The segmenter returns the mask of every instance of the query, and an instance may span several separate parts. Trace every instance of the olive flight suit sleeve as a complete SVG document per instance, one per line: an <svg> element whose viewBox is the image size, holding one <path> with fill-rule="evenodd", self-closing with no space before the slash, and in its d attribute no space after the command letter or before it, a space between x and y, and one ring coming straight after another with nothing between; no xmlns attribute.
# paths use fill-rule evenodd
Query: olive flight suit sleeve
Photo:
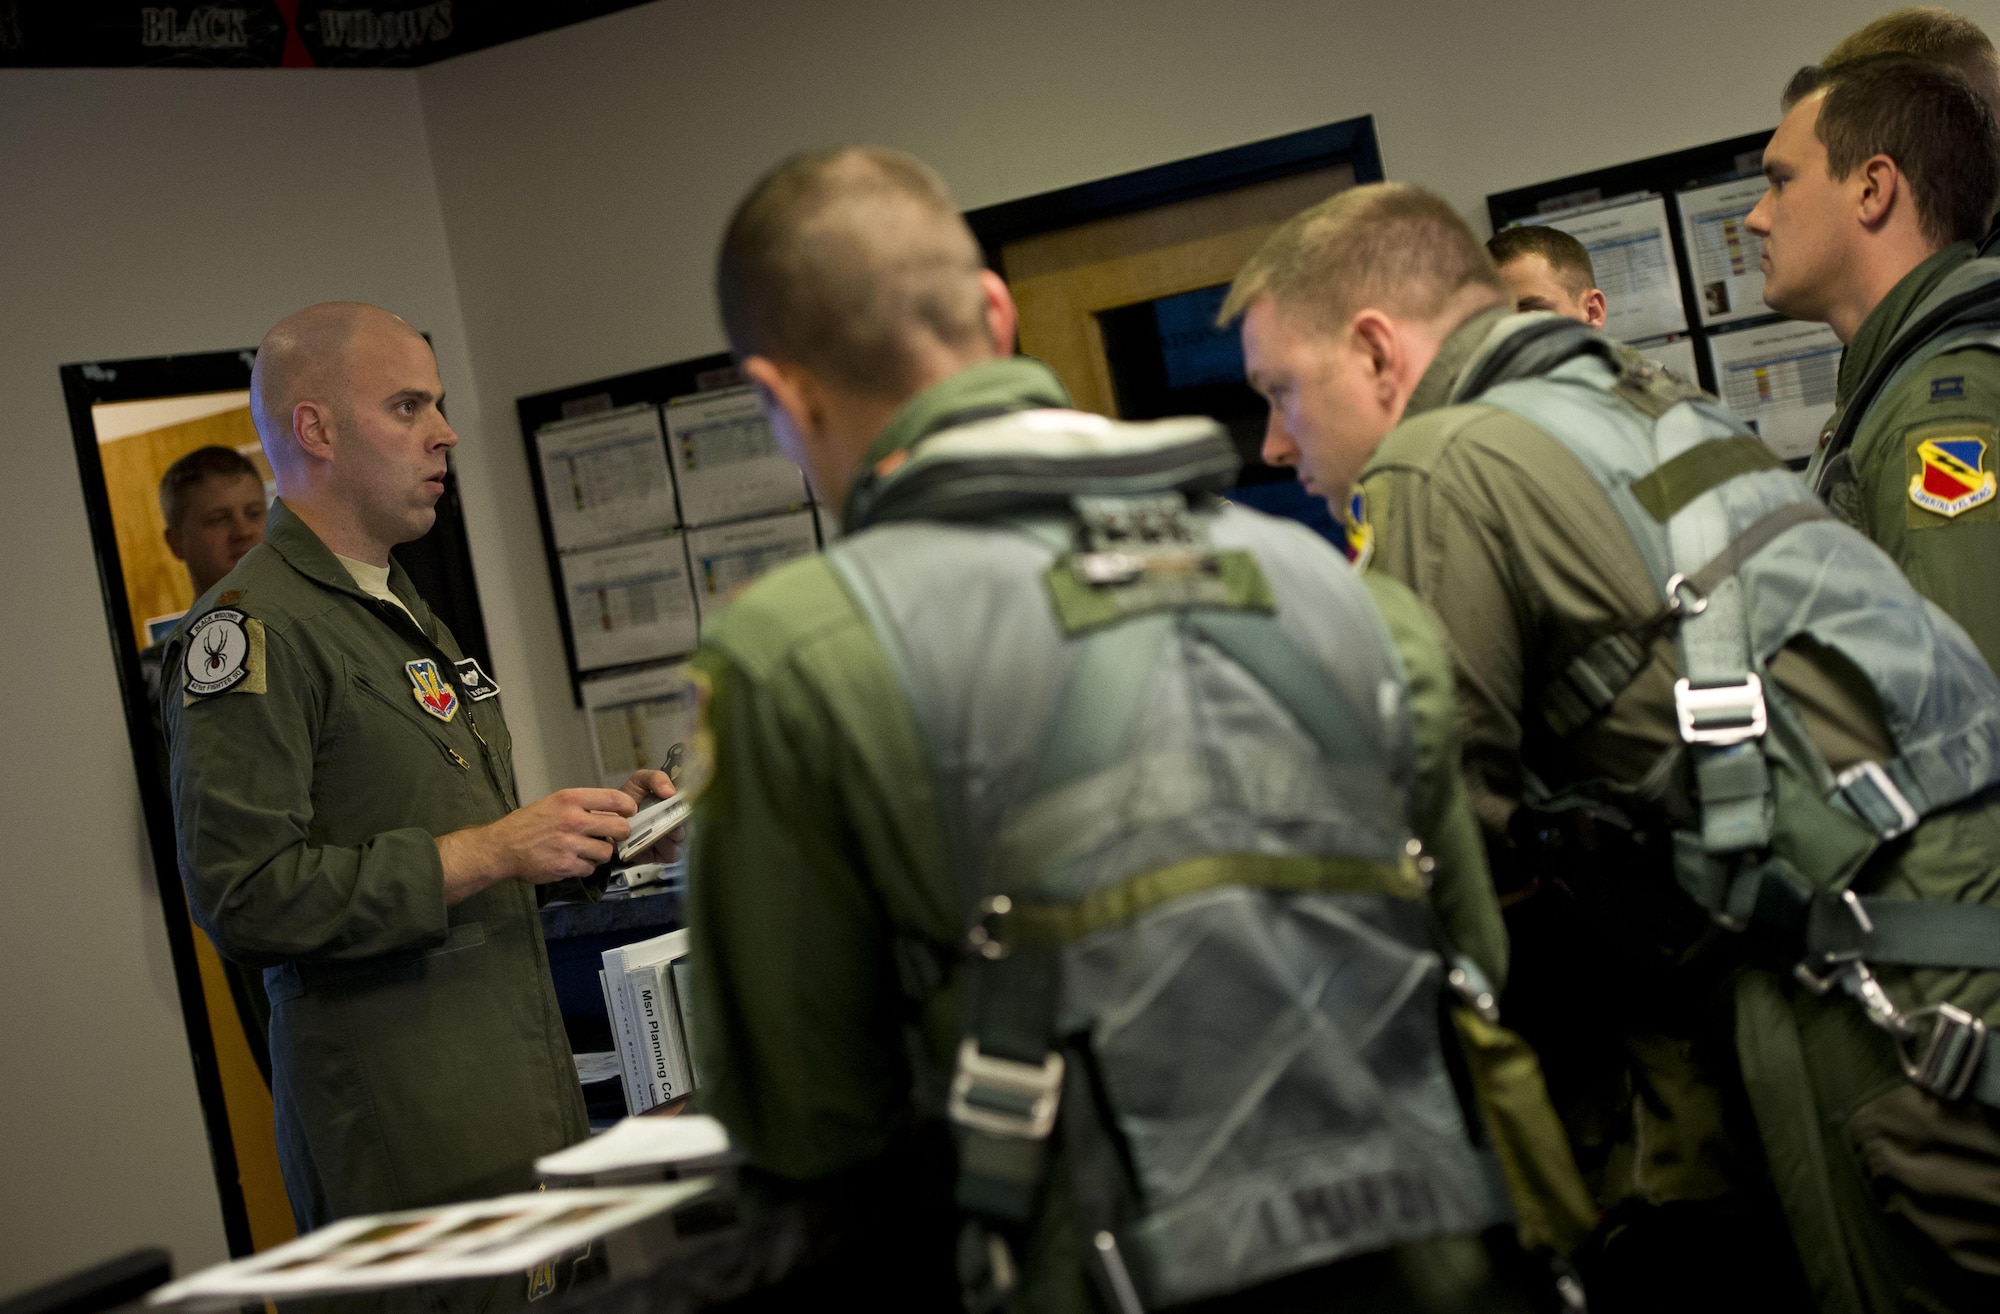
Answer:
<svg viewBox="0 0 2000 1314"><path fill-rule="evenodd" d="M283 632L254 620L247 678L220 693L188 695L181 647L170 649L161 703L169 734L180 865L195 918L228 957L256 966L288 960L355 959L441 943L448 931L442 865L434 837L419 827L329 841L315 834L315 761L322 738L338 733L351 690L303 656Z"/></svg>
<svg viewBox="0 0 2000 1314"><path fill-rule="evenodd" d="M1489 873L1484 842L1461 775L1457 701L1449 660L1436 622L1422 602L1404 586L1382 575L1363 575L1407 672L1418 759L1416 822L1418 837L1437 864L1430 898L1453 946L1479 964L1496 987L1503 986L1509 961L1506 933Z"/></svg>
<svg viewBox="0 0 2000 1314"><path fill-rule="evenodd" d="M1856 454L1866 531L1893 557L1916 588L1964 627L1990 663L2000 669L2000 496L1994 476L2000 458L2000 351L1975 346L1935 357L1884 401L1884 415L1869 417L1869 441Z"/></svg>
<svg viewBox="0 0 2000 1314"><path fill-rule="evenodd" d="M796 1181L821 1178L864 1164L887 1149L910 1119L912 1039L931 1052L918 1061L945 1062L956 1023L954 997L940 986L960 919L937 833L927 765L887 660L857 617L837 619L806 641L785 646L756 631L777 611L793 624L811 610L849 611L818 561L761 595L745 595L694 662L709 686L705 716L715 765L694 817L689 905L703 1107L721 1120L758 1168ZM927 965L939 974L929 981L899 981L898 962L918 976Z"/></svg>

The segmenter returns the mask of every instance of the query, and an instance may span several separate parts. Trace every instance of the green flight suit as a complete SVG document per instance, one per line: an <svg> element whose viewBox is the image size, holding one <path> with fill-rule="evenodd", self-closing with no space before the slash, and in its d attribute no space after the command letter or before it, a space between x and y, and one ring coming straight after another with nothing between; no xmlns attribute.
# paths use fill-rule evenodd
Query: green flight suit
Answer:
<svg viewBox="0 0 2000 1314"><path fill-rule="evenodd" d="M715 774L696 807L690 864L690 901L703 1107L721 1119L758 1169L795 1182L869 1177L930 1111L912 1088L949 1071L961 1024L952 981L964 927L959 886L948 870L928 758L897 678L873 631L824 559L795 562L758 581L705 633L695 664L711 687L706 723L714 738ZM1439 863L1432 899L1453 942L1498 981L1506 971L1506 944L1478 833L1457 772L1452 687L1433 621L1404 588L1377 579L1371 588L1408 671L1420 762L1419 835ZM873 467L964 414L1068 405L1060 384L1039 362L1016 358L969 368L913 399L875 441L865 459ZM1091 1309L1059 1165L1017 1305L1038 1310ZM1474 1283L1484 1260L1450 1240L1409 1248L1423 1257L1401 1265L1436 1283L1448 1308L1457 1283ZM911 1209L942 1223L942 1246L956 1233L949 1165L914 1186L933 1192ZM1432 1307L1411 1303L1371 1304L1357 1268L1352 1309ZM1411 1302L1398 1276L1379 1299ZM898 1262L921 1263L913 1239Z"/></svg>
<svg viewBox="0 0 2000 1314"><path fill-rule="evenodd" d="M1644 911L1645 925L1604 925L1598 934L1618 948L1601 979L1568 981L1569 1006L1618 1028L1605 1047L1584 1027L1559 1025L1529 1036L1545 1047L1553 1095L1603 1205L1711 1200L1775 1187L1822 1311L1891 1311L1901 1298L1933 1299L2000 1271L2000 1123L1977 1104L1946 1106L1906 1083L1888 1044L1845 996L1815 997L1775 974L1741 968L1734 945L1679 891L1663 850L1657 865L1594 872L1610 896L1581 902ZM1636 544L1598 480L1555 438L1518 414L1487 403L1446 404L1502 310L1476 315L1446 340L1398 424L1373 454L1360 480L1374 547L1369 569L1408 583L1441 619L1459 690L1466 781L1499 872L1519 887L1510 922L1547 897L1517 859L1512 824L1535 779L1554 792L1598 782L1634 787L1679 743L1672 690L1679 658L1670 634L1653 643L1653 658L1603 715L1569 739L1555 738L1537 713L1542 684L1599 638L1656 612L1660 595ZM2000 880L2000 803L1975 801L1928 818L1914 834L1875 857L1857 884L1887 896L1993 903ZM1895 755L1866 679L1829 651L1800 645L1778 654L1770 669L1822 754L1836 768ZM1879 974L1902 1005L1948 999L2000 1023L1997 974L1883 968ZM1516 982L1565 965L1536 960L1516 941ZM1566 1046L1587 1049L1582 1080L1558 1083ZM1730 1117L1731 1092L1747 1085L1755 1129ZM1558 958L1583 957L1597 945L1557 945Z"/></svg>
<svg viewBox="0 0 2000 1314"><path fill-rule="evenodd" d="M534 886L509 879L447 909L436 836L497 820L517 806L508 735L496 686L463 653L396 566L389 585L414 616L363 592L333 554L281 501L273 506L266 539L192 609L166 660L162 703L169 737L181 870L194 916L226 956L267 969L277 1130L284 1181L302 1230L358 1213L420 1206L532 1186L531 1160L585 1138L587 1119L550 977Z"/></svg>
<svg viewBox="0 0 2000 1314"><path fill-rule="evenodd" d="M1925 465L1921 450L1927 441L1973 441L1980 445L1978 472L1990 476L2000 465L2000 352L1987 345L1967 345L1941 353L1877 396L1857 429L1849 456L1851 476L1825 489L1830 509L1890 553L1917 589L1957 620L1997 670L2000 665L2000 495L1946 515L1923 504ZM1947 275L1977 255L1973 242L1959 242L1944 248L1909 272L1869 314L1846 347L1837 378L1837 410L1822 432L1823 443L1841 421L1855 391L1888 351L1914 311ZM1817 476L1824 450L1815 454L1809 481ZM1946 475L1947 492L1959 486Z"/></svg>

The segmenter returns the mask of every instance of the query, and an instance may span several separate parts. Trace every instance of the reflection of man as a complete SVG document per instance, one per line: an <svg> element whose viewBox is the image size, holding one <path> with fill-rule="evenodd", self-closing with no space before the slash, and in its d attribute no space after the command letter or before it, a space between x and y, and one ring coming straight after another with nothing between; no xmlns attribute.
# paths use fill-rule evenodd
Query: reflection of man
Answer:
<svg viewBox="0 0 2000 1314"><path fill-rule="evenodd" d="M1400 184L1345 191L1279 229L1239 275L1224 311L1242 313L1248 377L1274 404L1264 455L1327 490L1360 482L1374 530L1373 570L1406 582L1433 606L1455 661L1468 790L1513 903L1509 927L1566 929L1516 937L1506 1016L1543 1046L1552 1090L1606 1212L1586 1271L1593 1311L1991 1310L2000 1249L2000 1062L1984 1042L2000 1013L2000 878L1993 861L2000 816L2000 687L1962 631L1928 606L1877 550L1824 513L1766 449L1698 390L1646 371L1615 344L1580 326L1515 314L1472 234L1443 198Z"/></svg>
<svg viewBox="0 0 2000 1314"><path fill-rule="evenodd" d="M1596 285L1594 269L1585 246L1572 235L1554 227L1528 225L1502 230L1487 241L1487 249L1512 293L1517 311L1550 311L1601 330L1606 322L1607 308L1605 295Z"/></svg>
<svg viewBox="0 0 2000 1314"><path fill-rule="evenodd" d="M1999 138L1991 112L1956 72L1910 55L1877 55L1799 71L1785 91L1785 115L1763 155L1769 189L1745 221L1762 240L1765 302L1795 319L1827 323L1846 346L1837 378L1836 407L1807 476L1835 513L1873 539L1896 560L1917 588L1965 626L1991 662L2000 662L2000 606L1992 582L2000 576L2000 501L1993 493L2000 424L2000 357L1990 347L2000 299L2000 265L1973 259L2000 190ZM1934 333L1931 310L1951 299L1958 321Z"/></svg>
<svg viewBox="0 0 2000 1314"><path fill-rule="evenodd" d="M174 461L163 475L158 492L167 546L186 565L195 597L203 596L264 538L267 496L255 465L234 449L211 444L188 453ZM260 972L224 957L223 966L253 1056L268 1085L271 1076L267 1035L269 1008ZM155 729L164 735L159 705L161 660L168 641L163 639L140 652L139 659ZM164 751L161 784L166 787Z"/></svg>
<svg viewBox="0 0 2000 1314"><path fill-rule="evenodd" d="M431 529L456 436L441 412L442 388L428 343L401 320L372 306L328 303L293 314L265 336L253 369L251 406L280 491L264 541L198 601L170 646L163 676L182 874L194 916L225 954L266 968L279 1154L292 1208L303 1229L354 1213L423 1205L530 1185L532 1159L586 1136L585 1110L552 988L537 910L543 887L591 873L623 836L640 799L672 792L663 772L638 771L622 790L568 789L518 809L499 688L433 615L389 553Z"/></svg>

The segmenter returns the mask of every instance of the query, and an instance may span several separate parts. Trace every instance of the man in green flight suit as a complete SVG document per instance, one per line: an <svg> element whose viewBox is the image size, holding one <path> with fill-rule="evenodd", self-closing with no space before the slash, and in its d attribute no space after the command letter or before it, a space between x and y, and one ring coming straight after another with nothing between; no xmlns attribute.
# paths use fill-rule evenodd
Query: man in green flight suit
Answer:
<svg viewBox="0 0 2000 1314"><path fill-rule="evenodd" d="M1284 225L1239 273L1223 314L1241 317L1250 382L1272 403L1264 454L1340 505L1357 482L1375 546L1370 570L1408 583L1441 619L1457 678L1467 784L1517 936L1506 1016L1542 1050L1556 1104L1607 1216L1582 1265L1594 1310L1789 1310L1811 1302L1825 1312L1990 1308L2000 1252L1997 1088L1906 1077L1898 1055L1942 1004L1968 1039L2000 1016L2000 958L1986 941L2000 897L2000 812L1990 751L2000 736L2000 687L1964 633L1923 601L1877 551L1830 518L1776 459L1714 402L1585 327L1545 314L1510 314L1510 294L1463 221L1442 198L1402 183L1346 191ZM1875 943L1879 922L1978 921L1980 943L1953 947L1989 971L1912 970L1926 955ZM1676 678L1729 645L1676 648L1734 616L1777 636L1734 683ZM1980 764L1925 811L1883 781L1941 740ZM1812 918L1841 946L1821 952L1762 877L1820 871ZM1749 493L1780 508L1748 531L1694 532L1708 511ZM1707 873L1733 871L1756 905L1708 903ZM1673 442L1697 453L1691 459L1630 459ZM1782 595L1771 561L1787 563L1800 587ZM1713 563L1696 570L1668 552L1675 543ZM1834 986L1872 990L1870 1015ZM1864 804L1894 797L1900 810L1865 817ZM1702 709L1728 704L1726 725Z"/></svg>
<svg viewBox="0 0 2000 1314"><path fill-rule="evenodd" d="M588 1134L581 1094L549 974L537 902L555 883L589 877L610 855L641 800L673 791L664 772L637 772L623 789L567 789L520 808L498 686L430 611L390 553L430 529L457 437L442 413L443 390L428 342L399 318L372 306L327 302L289 316L266 335L253 364L251 408L280 490L262 543L196 602L168 651L162 678L182 876L194 916L226 956L265 968L280 1161L301 1230L352 1214L413 1207L531 1186L531 1162Z"/></svg>
<svg viewBox="0 0 2000 1314"><path fill-rule="evenodd" d="M2000 503L1993 474L2000 465L2000 286L2000 266L1974 260L2000 192L2000 146L1992 113L1959 73L1943 64L1909 55L1877 54L1801 70L1784 91L1785 116L1763 155L1770 188L1745 221L1761 239L1766 304L1794 318L1827 323L1846 345L1837 380L1837 402L1806 476L1836 514L1884 547L1919 589L1967 629L1991 663L2000 666ZM1978 304L1952 312L1949 304L1968 296Z"/></svg>
<svg viewBox="0 0 2000 1314"><path fill-rule="evenodd" d="M1038 941L1014 942L1014 920L1053 913L1021 896L969 904L961 880L1014 811L991 802L1022 784L1008 748L1118 717L1107 697L1049 723L1053 690L1031 672L1036 652L1076 653L1083 641L1044 640L1071 604L1119 594L1043 591L1041 569L1060 549L1027 533L931 522L908 509L928 491L957 489L986 506L1034 469L1056 468L1061 507L1085 480L1078 454L1109 461L1132 444L1223 443L1206 420L1126 426L1070 411L1061 383L1038 361L1011 356L1016 310L932 170L898 151L858 148L793 158L764 179L737 209L724 242L717 284L733 348L762 395L779 441L848 532L830 551L762 578L705 634L697 657L715 768L696 809L689 894L704 1103L748 1155L758 1181L835 1204L858 1293L879 1307L958 1309L961 1283L989 1308L1091 1309L1093 1275L1111 1309L1137 1309L1115 1228L1076 1234L1091 1201L1068 1119L1093 1117L1066 1085L1047 1186L1013 1233L961 1228L968 1176L987 1173L976 1147L1037 1145L1048 1129L980 1141L972 1111L992 1060L976 1012L1022 998L965 986L969 974L1024 961ZM1223 509L1213 496L1149 504L1166 524L1191 513L1214 534L1282 538L1283 552L1256 554L1272 578L1360 608L1333 668L1364 666L1378 641L1407 672L1407 693L1368 698L1414 719L1413 829L1432 875L1427 901L1472 970L1498 980L1507 956L1475 826L1456 772L1451 688L1431 618L1400 585L1357 582L1343 559L1312 535L1242 509ZM1432 1233L1252 1287L1249 1308L1286 1308L1339 1291L1348 1310L1463 1309L1496 1281L1476 1239ZM1255 1075L1262 1014L1220 1037L1198 1010L1178 1016L1170 1054L1150 1050L1153 1092ZM1165 819L1195 828L1259 816L1256 797L1223 808L1199 784L1221 764L1175 753L1153 787L1184 780ZM1302 783L1318 777L1290 722L1253 697L1245 756ZM1007 876L1152 807L1138 794L1049 827L1003 866ZM1111 781L1140 764L1145 737L1185 726L1171 691L1136 704L1133 748L1093 742ZM1175 845L1177 881L1223 878L1216 900L1263 899L1249 870L1210 860L1194 837ZM1020 607L981 610L995 583L970 563L979 552L1026 553L1042 564L1009 572ZM1291 1127L1300 1197L1309 1200L1313 1119ZM1224 999L1249 969L1220 961L1206 965L1199 992ZM1135 536L1130 556L1091 559L1118 578L1151 568ZM946 693L988 708L932 714L927 669ZM980 480L951 484L952 461L990 459ZM970 763L988 782L959 798L955 762ZM964 1148L956 1169L945 1112L958 1050L951 1114ZM1289 870L1285 838L1266 836L1272 871ZM961 729L979 740L962 750L932 750ZM1099 1077L1115 1088L1118 1059L1098 1053ZM1096 672L1141 678L1138 659ZM1159 1080L1179 1060L1191 1066L1179 1085ZM875 568L909 541L934 544ZM1203 1046L1219 1043L1229 1056L1211 1067ZM1048 1069L1017 1061L1025 1085ZM1346 1223L1375 1205L1332 1210Z"/></svg>

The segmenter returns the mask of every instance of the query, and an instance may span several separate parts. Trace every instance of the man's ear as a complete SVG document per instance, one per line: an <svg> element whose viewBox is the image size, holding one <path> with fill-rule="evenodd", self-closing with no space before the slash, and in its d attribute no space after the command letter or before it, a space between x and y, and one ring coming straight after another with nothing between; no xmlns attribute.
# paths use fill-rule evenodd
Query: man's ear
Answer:
<svg viewBox="0 0 2000 1314"><path fill-rule="evenodd" d="M1001 357L1015 354L1018 323L1018 311L1006 282L991 269L981 269L979 276L985 301L984 312L985 321L996 352Z"/></svg>
<svg viewBox="0 0 2000 1314"><path fill-rule="evenodd" d="M330 462L333 458L334 435L333 420L329 408L319 402L307 400L299 402L293 407L292 424L294 441L308 459L318 462Z"/></svg>
<svg viewBox="0 0 2000 1314"><path fill-rule="evenodd" d="M1593 287L1582 296L1579 303L1589 327L1601 330L1605 325L1608 313L1607 300L1601 289Z"/></svg>
<svg viewBox="0 0 2000 1314"><path fill-rule="evenodd" d="M1858 217L1863 226L1871 231L1878 230L1890 217L1899 201L1907 199L1899 168L1888 155L1878 154L1863 162L1857 171L1860 186L1857 195Z"/></svg>
<svg viewBox="0 0 2000 1314"><path fill-rule="evenodd" d="M164 539L172 555L178 560L185 561L185 554L183 538L178 525L168 525L164 531Z"/></svg>
<svg viewBox="0 0 2000 1314"><path fill-rule="evenodd" d="M1356 314L1349 327L1350 344L1367 372L1370 386L1385 406L1394 406L1401 389L1398 375L1404 354L1402 342L1395 323L1380 310L1364 308Z"/></svg>
<svg viewBox="0 0 2000 1314"><path fill-rule="evenodd" d="M762 356L751 356L743 359L741 372L762 391L769 403L782 411L790 428L803 439L814 439L824 427L823 391L809 372L792 363L781 363Z"/></svg>

